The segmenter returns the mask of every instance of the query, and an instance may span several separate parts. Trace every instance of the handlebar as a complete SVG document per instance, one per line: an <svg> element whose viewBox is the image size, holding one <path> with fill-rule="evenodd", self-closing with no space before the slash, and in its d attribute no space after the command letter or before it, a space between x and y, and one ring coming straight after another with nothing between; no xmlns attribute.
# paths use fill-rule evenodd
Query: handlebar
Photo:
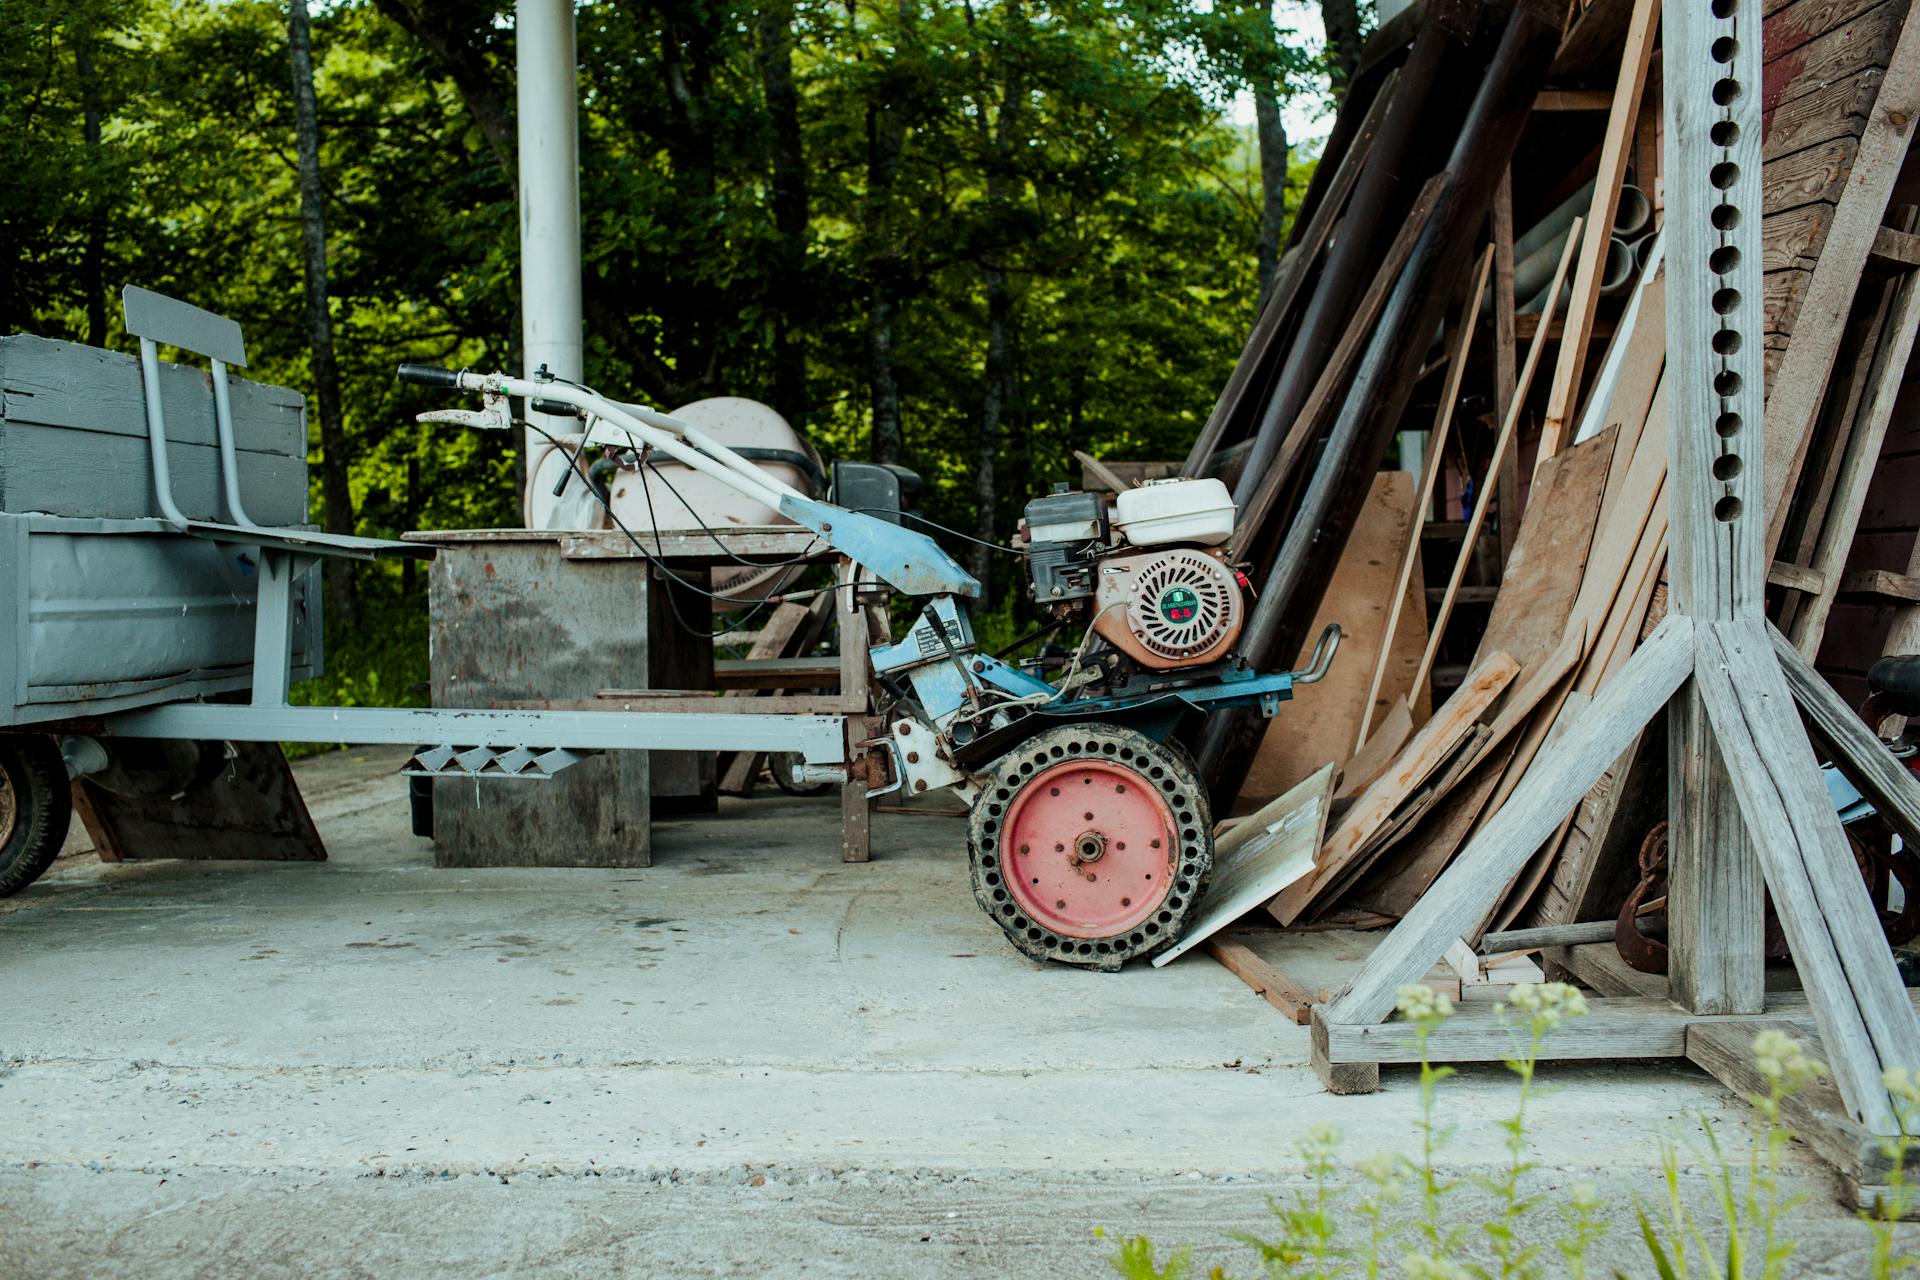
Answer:
<svg viewBox="0 0 1920 1280"><path fill-rule="evenodd" d="M426 386L458 388L460 384L460 372L435 366L403 362L397 369L397 379L403 382Z"/></svg>

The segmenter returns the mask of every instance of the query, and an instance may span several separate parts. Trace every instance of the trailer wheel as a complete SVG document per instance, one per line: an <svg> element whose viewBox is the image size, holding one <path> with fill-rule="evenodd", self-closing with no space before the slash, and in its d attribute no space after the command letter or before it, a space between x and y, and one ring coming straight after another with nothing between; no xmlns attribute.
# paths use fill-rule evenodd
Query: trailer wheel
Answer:
<svg viewBox="0 0 1920 1280"><path fill-rule="evenodd" d="M65 764L53 739L45 737L0 737L0 897L12 896L37 879L54 862L66 837L71 818L71 798Z"/></svg>

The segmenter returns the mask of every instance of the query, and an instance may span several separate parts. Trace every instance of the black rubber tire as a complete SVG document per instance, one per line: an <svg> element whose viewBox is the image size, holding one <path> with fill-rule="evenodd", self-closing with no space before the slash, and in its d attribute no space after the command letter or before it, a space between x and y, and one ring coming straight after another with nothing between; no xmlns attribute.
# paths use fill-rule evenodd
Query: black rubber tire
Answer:
<svg viewBox="0 0 1920 1280"><path fill-rule="evenodd" d="M1132 959L1147 957L1174 944L1197 913L1212 874L1214 851L1211 813L1207 797L1183 750L1153 740L1134 730L1100 722L1056 727L1034 736L996 761L981 775L982 789L971 806L968 822L971 883L978 903L1018 950L1033 958L1113 972ZM1033 775L1054 765L1077 758L1103 758L1138 772L1175 809L1177 845L1167 854L1170 890L1159 913L1130 932L1103 938L1068 937L1022 915L1016 897L1005 888L1002 878L1007 859L1002 821L1008 807Z"/></svg>
<svg viewBox="0 0 1920 1280"><path fill-rule="evenodd" d="M8 897L24 889L46 871L58 855L66 837L71 819L71 797L65 763L53 739L40 736L0 737L0 772L14 802L14 819L0 846L0 897Z"/></svg>

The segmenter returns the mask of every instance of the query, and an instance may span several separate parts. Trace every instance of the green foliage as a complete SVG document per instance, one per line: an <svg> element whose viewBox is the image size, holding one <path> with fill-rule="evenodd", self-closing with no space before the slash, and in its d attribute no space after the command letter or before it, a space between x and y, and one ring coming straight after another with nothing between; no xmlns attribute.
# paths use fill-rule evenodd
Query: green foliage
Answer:
<svg viewBox="0 0 1920 1280"><path fill-rule="evenodd" d="M1294 95L1323 92L1320 52L1273 28L1266 9L1141 0L793 4L789 23L805 213L797 235L778 221L772 172L781 135L763 64L767 23L790 11L703 0L587 0L577 10L588 379L605 391L670 406L720 392L766 399L803 424L827 456L867 456L871 446L875 306L885 303L907 463L927 477L927 513L958 528L1010 529L1028 495L1078 473L1072 450L1141 458L1183 454L1234 360L1255 306L1254 247L1260 221L1257 148L1227 108L1255 77ZM116 291L138 282L236 317L247 329L251 376L310 391L285 5L255 0L8 0L0 25L0 328L124 347ZM334 335L341 372L351 494L360 533L517 523L521 496L512 440L412 424L438 397L392 380L401 359L494 368L517 364L518 255L512 148L512 6L463 0L314 0L313 33ZM1008 280L1010 390L991 459L996 508L984 522L973 508L985 387L987 270ZM337 691L392 693L390 637L334 636L334 665L364 662ZM360 570L373 626L391 629L407 616L383 567ZM803 387L782 392L774 371L781 333L801 348ZM1312 161L1295 151L1288 190L1296 203ZM994 565L998 600L1014 594L1011 562ZM1025 615L1001 603L1009 636L1026 629ZM875 148L887 136L899 139L890 169ZM1018 136L993 134L1009 111Z"/></svg>
<svg viewBox="0 0 1920 1280"><path fill-rule="evenodd" d="M1587 1012L1583 994L1562 983L1516 987L1499 1012L1515 1038L1515 1054L1506 1064L1520 1084L1514 1113L1503 1125L1508 1161L1499 1174L1475 1178L1494 1208L1478 1225L1484 1248L1472 1249L1468 1220L1444 1225L1443 1202L1460 1185L1437 1177L1434 1157L1444 1138L1434 1119L1436 1089L1452 1072L1427 1060L1430 1037L1453 1013L1452 1001L1424 986L1402 988L1397 1005L1401 1018L1414 1026L1421 1057L1421 1149L1418 1159L1383 1151L1356 1166L1361 1181L1339 1185L1338 1135L1329 1125L1314 1128L1300 1147L1308 1184L1289 1201L1268 1202L1281 1234L1271 1239L1243 1231L1232 1238L1254 1248L1268 1277L1376 1278L1397 1249L1398 1273L1412 1280L1531 1280L1548 1275L1549 1245L1568 1277L1585 1280L1591 1249L1607 1232L1596 1187L1584 1182L1567 1189L1557 1214L1546 1212L1547 1196L1526 1189L1535 1164L1526 1155L1526 1118L1541 1050L1552 1031ZM1780 1197L1781 1162L1794 1137L1781 1121L1783 1102L1824 1074L1825 1067L1786 1034L1772 1029L1757 1035L1752 1050L1769 1092L1751 1097L1756 1127L1744 1165L1729 1160L1711 1126L1702 1121L1703 1149L1690 1152L1689 1166L1705 1169L1721 1220L1712 1230L1724 1240L1717 1252L1683 1198L1680 1145L1668 1142L1662 1150L1665 1205L1658 1216L1636 1199L1635 1222L1649 1264L1660 1280L1686 1280L1695 1271L1712 1280L1771 1280L1790 1275L1794 1244L1781 1233L1781 1216L1794 1202ZM1920 1263L1894 1254L1893 1228L1909 1205L1903 1167L1920 1125L1920 1073L1893 1069L1885 1077L1903 1133L1882 1144L1892 1168L1888 1195L1860 1214L1874 1232L1871 1280L1883 1280ZM1151 1239L1134 1235L1111 1261L1120 1275L1147 1280L1188 1275L1192 1247L1180 1250L1158 1271ZM1402 1224L1389 1216L1410 1176L1422 1193L1420 1213ZM1357 1242L1350 1223L1356 1218L1365 1234Z"/></svg>

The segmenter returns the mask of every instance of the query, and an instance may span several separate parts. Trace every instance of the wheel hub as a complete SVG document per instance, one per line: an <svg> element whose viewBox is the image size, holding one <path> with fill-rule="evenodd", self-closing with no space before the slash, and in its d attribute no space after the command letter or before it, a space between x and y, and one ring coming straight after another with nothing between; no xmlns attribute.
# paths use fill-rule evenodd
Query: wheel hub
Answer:
<svg viewBox="0 0 1920 1280"><path fill-rule="evenodd" d="M1043 927L1071 938L1105 938L1130 931L1151 918L1170 890L1175 821L1169 805L1141 773L1117 760L1071 760L1040 771L1021 787L1007 808L1003 840L1015 849L1005 868L1006 881L1020 907Z"/></svg>
<svg viewBox="0 0 1920 1280"><path fill-rule="evenodd" d="M1104 725L1079 725L1049 729L992 764L986 785L974 806L969 825L976 897L1018 947L1033 956L1108 968L1160 948L1177 937L1197 904L1212 862L1210 820L1197 781L1176 752L1130 730Z"/></svg>

